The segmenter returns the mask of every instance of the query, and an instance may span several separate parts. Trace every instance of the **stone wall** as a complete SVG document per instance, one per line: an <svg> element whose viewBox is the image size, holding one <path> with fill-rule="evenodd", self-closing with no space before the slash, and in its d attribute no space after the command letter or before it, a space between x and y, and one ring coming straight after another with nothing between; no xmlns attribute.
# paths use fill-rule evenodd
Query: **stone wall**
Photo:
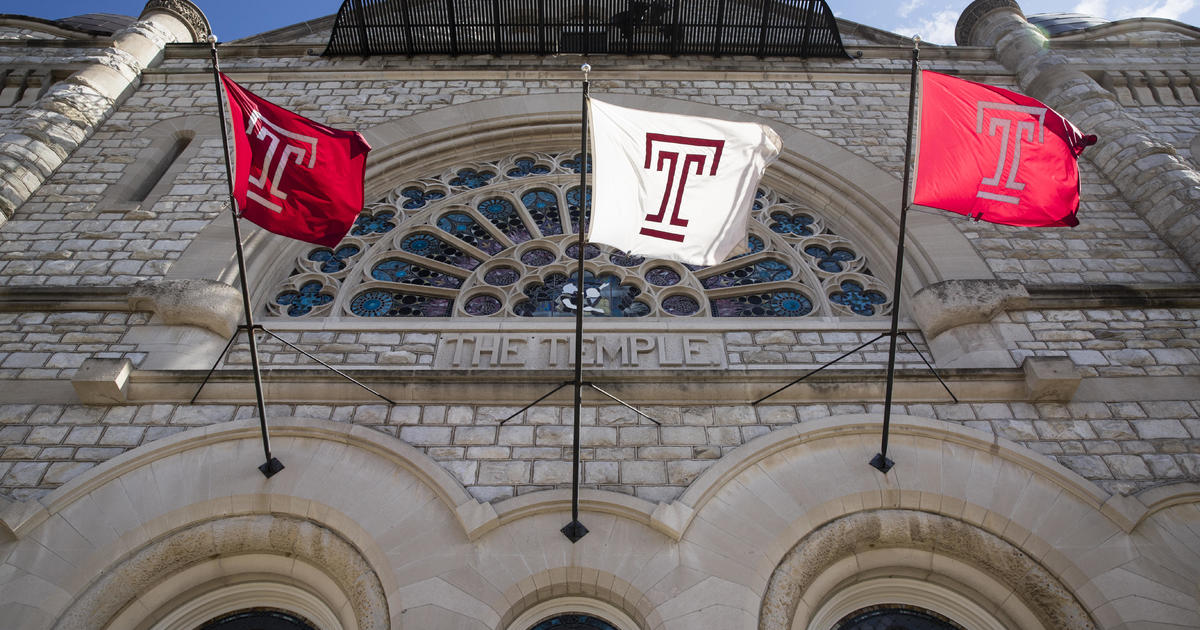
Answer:
<svg viewBox="0 0 1200 630"><path fill-rule="evenodd" d="M0 380L13 381L28 379L58 379L69 380L81 363L88 358L129 358L136 365L144 358L144 354L137 352L135 346L123 344L122 338L131 325L143 324L149 317L142 313L63 312L0 312Z"/></svg>
<svg viewBox="0 0 1200 630"><path fill-rule="evenodd" d="M1067 309L1050 311L1016 311L999 316L994 322L1022 324L1028 332L1029 339L1015 341L1010 352L1018 365L1028 356L1067 356L1087 376L1200 376L1200 309L1119 309L1073 310Z"/></svg>
<svg viewBox="0 0 1200 630"><path fill-rule="evenodd" d="M187 243L223 209L225 186L219 141L208 137L152 208L123 206L115 186L132 163L146 158L147 129L155 123L185 115L210 116L216 107L208 83L162 82L153 75L126 103L10 220L5 231L21 237L0 241L0 278L9 285L125 285L166 274ZM1028 282L1194 282L1195 274L1143 221L1086 159L1081 162L1083 184L1082 225L1074 230L1031 230L955 221L1000 277ZM594 92L651 94L722 106L779 121L827 139L898 175L902 171L907 77L900 75L868 81L652 80L594 80ZM578 89L576 80L536 78L504 80L437 80L245 82L246 87L285 106L329 124L362 129L399 117L499 96L568 92ZM250 65L240 59L229 65Z"/></svg>
<svg viewBox="0 0 1200 630"><path fill-rule="evenodd" d="M904 404L894 406L894 413L934 418L1008 439L1048 456L1113 493L1127 493L1200 476L1200 401L1166 400L1141 402ZM476 405L268 405L268 415L309 417L368 426L418 447L456 477L480 500L495 501L531 491L570 487L572 408L554 405L536 406L501 427L497 423L519 408ZM771 430L840 414L882 412L878 403L843 404L684 406L643 407L643 411L664 423L658 427L618 405L585 406L582 413L581 454L584 486L631 494L656 502L675 499L691 481L731 449ZM0 495L25 501L43 495L86 469L133 448L190 428L255 416L253 405L134 405L114 407L0 404ZM900 471L906 466L903 444L891 452ZM287 452L275 454L287 463Z"/></svg>

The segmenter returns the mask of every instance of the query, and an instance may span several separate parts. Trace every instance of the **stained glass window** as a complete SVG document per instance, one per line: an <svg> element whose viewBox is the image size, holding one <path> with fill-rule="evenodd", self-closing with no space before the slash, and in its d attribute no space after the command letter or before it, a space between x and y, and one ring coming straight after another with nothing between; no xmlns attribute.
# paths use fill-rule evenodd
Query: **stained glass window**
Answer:
<svg viewBox="0 0 1200 630"><path fill-rule="evenodd" d="M573 315L572 305L580 301L590 317L878 317L890 313L891 297L885 285L873 276L860 246L831 230L828 216L765 186L756 191L745 253L711 268L649 259L590 242L584 252L586 269L582 289L574 283L581 201L578 152L555 153L521 153L504 159L460 165L438 174L404 182L363 211L350 230L353 238L333 248L307 249L290 263L294 271L266 306L273 314L291 317L353 316L370 317L556 317Z"/></svg>
<svg viewBox="0 0 1200 630"><path fill-rule="evenodd" d="M529 630L617 630L614 626L598 618L583 614L570 613L556 616L536 624Z"/></svg>
<svg viewBox="0 0 1200 630"><path fill-rule="evenodd" d="M585 316L640 317L650 313L647 303L636 300L641 291L634 286L621 284L619 278L614 275L595 276L585 271L582 303ZM568 275L556 273L548 276L544 282L531 284L523 290L527 300L517 303L513 311L525 317L554 317L575 316L575 309L580 302L577 274Z"/></svg>

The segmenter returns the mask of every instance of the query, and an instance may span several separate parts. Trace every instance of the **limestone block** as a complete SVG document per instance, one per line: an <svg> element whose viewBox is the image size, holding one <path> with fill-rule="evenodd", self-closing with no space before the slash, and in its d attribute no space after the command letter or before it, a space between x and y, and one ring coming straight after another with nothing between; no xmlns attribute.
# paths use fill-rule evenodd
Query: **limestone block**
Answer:
<svg viewBox="0 0 1200 630"><path fill-rule="evenodd" d="M1027 357L1022 364L1026 380L1027 398L1032 401L1047 401L1066 402L1072 399L1081 381L1081 376L1076 366L1068 357Z"/></svg>
<svg viewBox="0 0 1200 630"><path fill-rule="evenodd" d="M913 316L927 338L932 338L952 328L971 323L986 323L1002 311L1024 307L1029 303L1029 294L1020 282L1008 280L979 279L975 280L948 280L929 285L916 293L909 304Z"/></svg>
<svg viewBox="0 0 1200 630"><path fill-rule="evenodd" d="M92 358L84 361L72 379L72 385L83 404L117 404L127 402L127 384L133 367L130 359L106 359Z"/></svg>
<svg viewBox="0 0 1200 630"><path fill-rule="evenodd" d="M234 333L243 314L243 307L239 291L224 283L209 280L189 279L157 279L141 281L133 287L128 298L131 309L153 311L157 323L172 325L190 325L207 329L227 338Z"/></svg>

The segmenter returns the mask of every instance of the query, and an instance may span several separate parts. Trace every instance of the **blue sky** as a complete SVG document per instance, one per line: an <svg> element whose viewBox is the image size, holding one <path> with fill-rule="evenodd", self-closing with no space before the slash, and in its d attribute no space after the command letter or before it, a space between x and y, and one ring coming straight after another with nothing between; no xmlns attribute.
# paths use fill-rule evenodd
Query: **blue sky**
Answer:
<svg viewBox="0 0 1200 630"><path fill-rule="evenodd" d="M894 2L882 2L878 0L828 0L830 7L840 17L904 35L918 34L927 41L952 45L954 26L962 9L969 5L969 0L898 0ZM197 0L197 4L206 13L216 34L223 40L230 40L335 13L342 2L335 0L291 0L284 2L233 0ZM1115 20L1130 17L1164 17L1200 26L1200 0L1027 0L1020 3L1026 14L1053 12L1079 12ZM2 0L0 12L54 19L82 13L100 12L136 15L146 3L135 0Z"/></svg>

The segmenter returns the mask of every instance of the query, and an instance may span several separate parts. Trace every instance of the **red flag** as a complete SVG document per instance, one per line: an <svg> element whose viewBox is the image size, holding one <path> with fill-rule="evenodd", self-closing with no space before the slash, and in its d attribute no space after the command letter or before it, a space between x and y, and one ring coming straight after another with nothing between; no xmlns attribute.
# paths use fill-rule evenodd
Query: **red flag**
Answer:
<svg viewBox="0 0 1200 630"><path fill-rule="evenodd" d="M1086 135L1050 108L1035 99L997 87L976 83L929 71L922 71L921 130L913 203L954 212L993 223L1021 226L1078 226L1075 215L1079 202L1078 154L1097 140L1095 135Z"/></svg>
<svg viewBox="0 0 1200 630"><path fill-rule="evenodd" d="M221 79L227 93L235 145L234 196L243 216L263 228L280 235L330 247L335 246L347 233L363 207L363 176L366 156L371 147L358 132L333 129L275 105L249 92L222 74Z"/></svg>

